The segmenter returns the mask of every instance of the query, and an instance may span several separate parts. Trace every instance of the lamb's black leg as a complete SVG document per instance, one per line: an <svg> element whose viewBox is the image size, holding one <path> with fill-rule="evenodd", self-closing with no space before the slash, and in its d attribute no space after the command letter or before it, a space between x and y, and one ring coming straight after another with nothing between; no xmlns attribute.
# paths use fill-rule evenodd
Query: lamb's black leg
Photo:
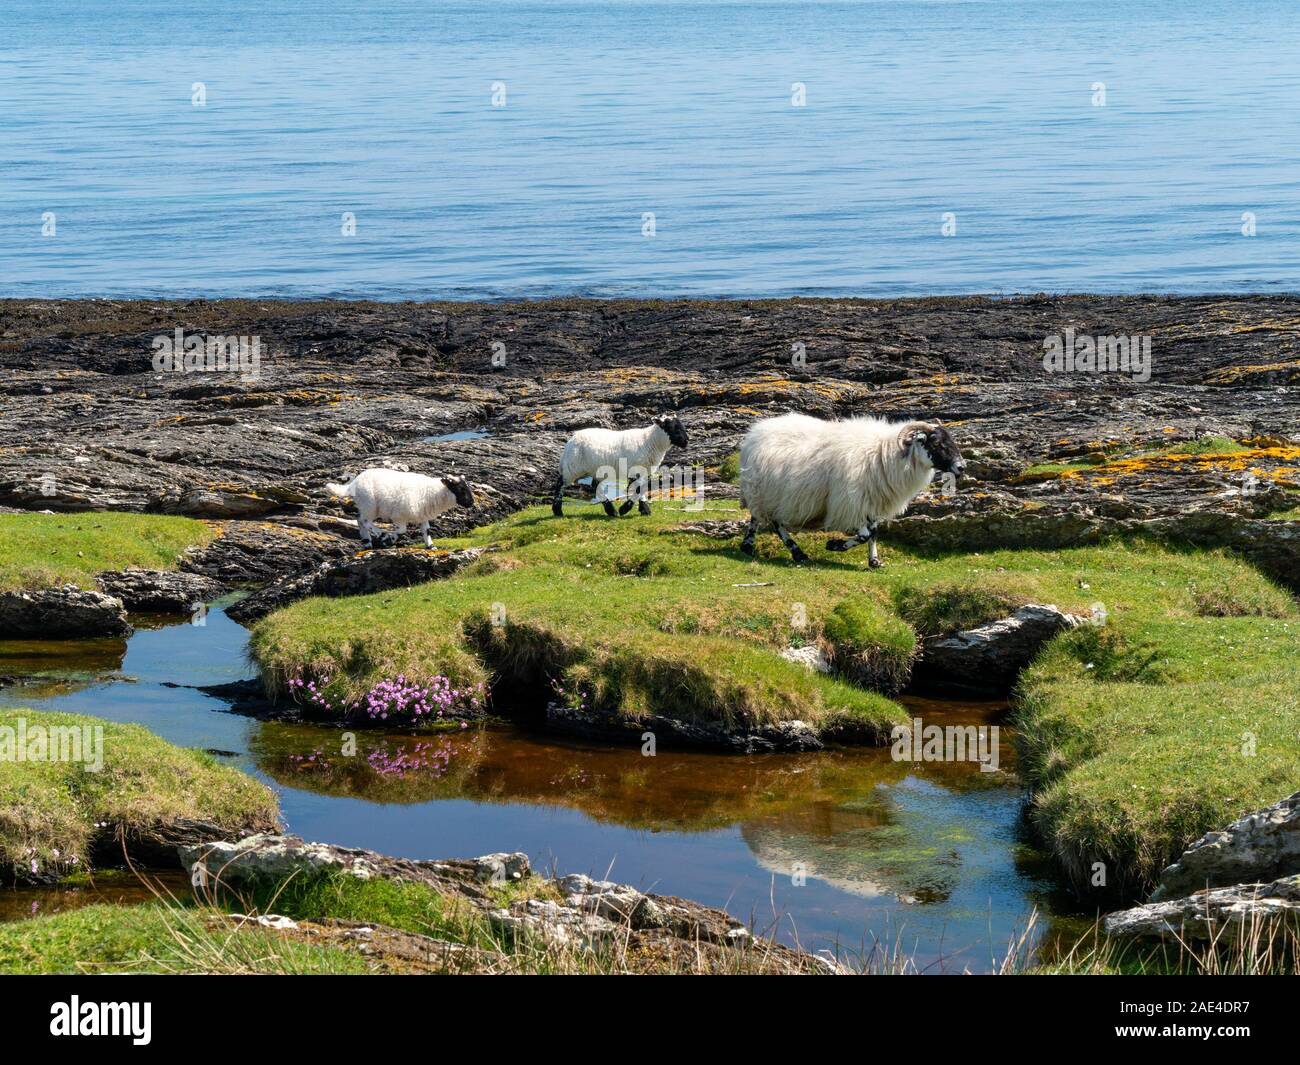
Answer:
<svg viewBox="0 0 1300 1065"><path fill-rule="evenodd" d="M791 553L792 559L796 564L800 564L806 561L808 557L797 544L788 532L780 524L775 524L774 527L782 542Z"/></svg>
<svg viewBox="0 0 1300 1065"><path fill-rule="evenodd" d="M753 556L755 552L755 542L758 526L758 521L756 517L751 517L746 529L741 546L741 551L748 555Z"/></svg>
<svg viewBox="0 0 1300 1065"><path fill-rule="evenodd" d="M563 512L562 508L563 500L564 479L563 475L559 475L556 480L552 507L553 515L557 517L563 517Z"/></svg>
<svg viewBox="0 0 1300 1065"><path fill-rule="evenodd" d="M605 499L603 503L604 510L608 517L617 517L619 513L612 501Z"/></svg>

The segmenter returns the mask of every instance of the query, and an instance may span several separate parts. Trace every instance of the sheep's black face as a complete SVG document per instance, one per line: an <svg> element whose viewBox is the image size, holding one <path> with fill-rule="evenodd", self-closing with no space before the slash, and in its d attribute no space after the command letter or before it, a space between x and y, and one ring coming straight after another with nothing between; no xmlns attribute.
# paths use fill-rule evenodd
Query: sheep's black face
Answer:
<svg viewBox="0 0 1300 1065"><path fill-rule="evenodd" d="M465 479L457 477L444 478L444 483L452 492L459 506L467 509L474 507L474 498L469 484Z"/></svg>
<svg viewBox="0 0 1300 1065"><path fill-rule="evenodd" d="M688 444L688 438L686 429L680 419L674 416L665 416L655 420L668 436L672 445L681 448L686 448Z"/></svg>
<svg viewBox="0 0 1300 1065"><path fill-rule="evenodd" d="M950 472L956 476L961 476L965 469L966 464L958 449L954 438L946 427L939 424L925 434L925 446L935 469L942 473Z"/></svg>

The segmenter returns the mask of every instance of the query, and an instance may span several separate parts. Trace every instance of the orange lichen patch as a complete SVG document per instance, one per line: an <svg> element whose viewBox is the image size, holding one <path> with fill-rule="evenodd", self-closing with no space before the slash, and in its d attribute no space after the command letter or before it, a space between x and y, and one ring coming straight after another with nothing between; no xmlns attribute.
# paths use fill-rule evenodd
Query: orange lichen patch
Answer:
<svg viewBox="0 0 1300 1065"><path fill-rule="evenodd" d="M1208 374L1204 379L1204 383L1210 385L1227 385L1244 383L1271 384L1300 384L1300 359L1260 365L1223 367Z"/></svg>
<svg viewBox="0 0 1300 1065"><path fill-rule="evenodd" d="M546 416L544 411L538 410L530 413L528 417L534 422L540 422Z"/></svg>
<svg viewBox="0 0 1300 1065"><path fill-rule="evenodd" d="M699 385L690 390L697 396L717 397L729 394L742 396L769 396L778 397L812 393L836 402L858 391L852 384L844 382L833 384L821 381L808 382L793 380L775 375L766 375L755 379L718 386Z"/></svg>
<svg viewBox="0 0 1300 1065"><path fill-rule="evenodd" d="M597 375L600 380L606 383L667 383L681 379L683 375L674 371L651 367L623 367L623 368L603 370ZM585 380L588 375L582 373L581 377Z"/></svg>
<svg viewBox="0 0 1300 1065"><path fill-rule="evenodd" d="M1140 475L1145 476L1183 472L1209 472L1224 474L1249 472L1262 479L1274 480L1286 484L1300 472L1300 446L1249 447L1238 451L1193 453L1176 451L1119 458L1093 466L1041 472L1021 478L1026 483L1053 480L1072 480L1086 477L1092 485L1109 485L1121 478Z"/></svg>

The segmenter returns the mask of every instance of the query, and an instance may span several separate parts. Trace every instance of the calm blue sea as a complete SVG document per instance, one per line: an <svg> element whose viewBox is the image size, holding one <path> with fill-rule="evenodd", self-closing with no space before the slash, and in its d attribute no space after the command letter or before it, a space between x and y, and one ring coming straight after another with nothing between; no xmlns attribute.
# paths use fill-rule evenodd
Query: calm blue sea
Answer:
<svg viewBox="0 0 1300 1065"><path fill-rule="evenodd" d="M0 0L0 295L494 297L554 295L876 295L1032 291L1292 291L1300 289L1300 2L1150 2L678 2L530 0L215 0L197 5L164 0ZM955 235L943 236L944 213L955 215ZM194 106L195 82L206 89L206 106ZM343 235L345 211L355 217L355 235Z"/></svg>

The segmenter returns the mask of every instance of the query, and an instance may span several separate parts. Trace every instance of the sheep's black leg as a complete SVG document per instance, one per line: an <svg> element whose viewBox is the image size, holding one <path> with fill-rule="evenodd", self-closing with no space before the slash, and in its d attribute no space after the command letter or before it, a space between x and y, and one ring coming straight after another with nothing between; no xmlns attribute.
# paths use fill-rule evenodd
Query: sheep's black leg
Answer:
<svg viewBox="0 0 1300 1065"><path fill-rule="evenodd" d="M876 523L871 523L860 528L856 535L851 536L847 539L829 539L826 544L827 550L841 552L850 550L864 543L871 544L871 556L875 557L875 547Z"/></svg>
<svg viewBox="0 0 1300 1065"><path fill-rule="evenodd" d="M563 498L564 480L563 475L559 475L556 480L552 507L553 515L557 517L563 517L563 512L562 508Z"/></svg>
<svg viewBox="0 0 1300 1065"><path fill-rule="evenodd" d="M808 557L797 544L788 532L781 525L777 524L774 527L782 542L791 553L792 559L796 564L800 564L806 561Z"/></svg>
<svg viewBox="0 0 1300 1065"><path fill-rule="evenodd" d="M604 510L608 517L617 517L619 513L611 500L605 499L603 503Z"/></svg>
<svg viewBox="0 0 1300 1065"><path fill-rule="evenodd" d="M741 551L748 555L753 556L755 552L755 542L758 526L758 521L756 517L751 517L746 529L741 546Z"/></svg>
<svg viewBox="0 0 1300 1065"><path fill-rule="evenodd" d="M630 483L628 490L628 498L618 509L619 516L626 515L634 505L640 504L642 514L648 513L648 506L643 502L644 482L640 475Z"/></svg>

